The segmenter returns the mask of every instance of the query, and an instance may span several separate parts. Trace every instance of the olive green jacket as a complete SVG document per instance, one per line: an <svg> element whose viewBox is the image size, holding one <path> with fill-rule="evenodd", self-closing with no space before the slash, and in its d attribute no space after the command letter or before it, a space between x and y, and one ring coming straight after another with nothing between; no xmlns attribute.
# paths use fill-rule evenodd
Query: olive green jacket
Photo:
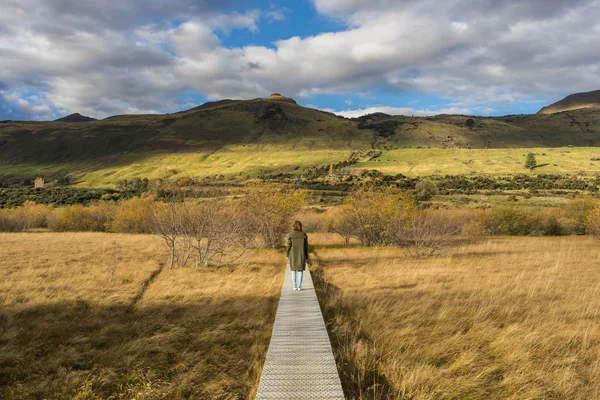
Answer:
<svg viewBox="0 0 600 400"><path fill-rule="evenodd" d="M291 269L296 271L305 269L306 262L308 258L308 240L307 236L304 232L298 231L292 231L287 237L287 256L289 260L289 264Z"/></svg>

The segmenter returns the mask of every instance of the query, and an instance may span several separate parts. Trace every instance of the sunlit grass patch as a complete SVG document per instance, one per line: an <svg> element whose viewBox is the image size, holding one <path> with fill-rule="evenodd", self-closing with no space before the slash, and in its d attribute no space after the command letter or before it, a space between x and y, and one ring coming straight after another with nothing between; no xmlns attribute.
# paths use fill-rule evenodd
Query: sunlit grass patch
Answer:
<svg viewBox="0 0 600 400"><path fill-rule="evenodd" d="M366 399L377 398L449 399L454 398L495 399L546 398L575 399L599 398L600 393L600 323L600 275L596 272L600 249L591 238L573 237L551 238L509 238L499 237L466 242L459 241L445 253L432 258L416 259L407 257L402 250L393 248L327 247L316 248L321 260L317 275L321 274L320 293L327 317L347 394Z"/></svg>

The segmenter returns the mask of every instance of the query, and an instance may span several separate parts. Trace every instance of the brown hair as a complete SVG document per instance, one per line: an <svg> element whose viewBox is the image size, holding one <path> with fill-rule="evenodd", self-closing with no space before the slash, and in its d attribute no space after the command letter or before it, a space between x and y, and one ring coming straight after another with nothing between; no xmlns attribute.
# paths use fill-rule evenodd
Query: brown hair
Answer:
<svg viewBox="0 0 600 400"><path fill-rule="evenodd" d="M302 231L302 223L299 221L295 221L293 225L293 230L296 231Z"/></svg>

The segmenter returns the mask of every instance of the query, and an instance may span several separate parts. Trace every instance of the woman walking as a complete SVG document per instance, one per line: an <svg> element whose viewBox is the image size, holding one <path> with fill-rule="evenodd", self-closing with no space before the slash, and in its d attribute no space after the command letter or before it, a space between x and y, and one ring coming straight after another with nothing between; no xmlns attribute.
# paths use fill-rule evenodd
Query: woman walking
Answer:
<svg viewBox="0 0 600 400"><path fill-rule="evenodd" d="M301 290L303 274L308 257L308 242L307 235L302 230L302 225L300 221L295 221L293 225L293 230L287 237L287 259L291 270L294 290Z"/></svg>

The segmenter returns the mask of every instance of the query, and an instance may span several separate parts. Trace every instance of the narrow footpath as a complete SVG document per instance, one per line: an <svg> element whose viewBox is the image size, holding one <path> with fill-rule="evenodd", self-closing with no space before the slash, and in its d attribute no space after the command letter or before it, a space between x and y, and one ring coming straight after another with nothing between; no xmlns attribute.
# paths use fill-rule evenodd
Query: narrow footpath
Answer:
<svg viewBox="0 0 600 400"><path fill-rule="evenodd" d="M287 267L271 338L256 397L257 400L270 399L345 399L330 342L318 301L309 269L304 272L304 279L301 292L292 289L291 270Z"/></svg>

